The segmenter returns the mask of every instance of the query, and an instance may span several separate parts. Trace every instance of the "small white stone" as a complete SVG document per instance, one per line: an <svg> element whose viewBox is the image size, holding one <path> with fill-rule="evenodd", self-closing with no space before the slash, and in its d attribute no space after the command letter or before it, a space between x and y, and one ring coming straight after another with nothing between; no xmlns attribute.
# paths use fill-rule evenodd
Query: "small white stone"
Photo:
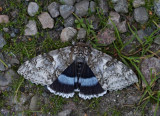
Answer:
<svg viewBox="0 0 160 116"><path fill-rule="evenodd" d="M53 28L54 24L54 21L51 17L47 12L45 12L41 13L38 17L39 21L41 22L43 30L44 29L49 28Z"/></svg>
<svg viewBox="0 0 160 116"><path fill-rule="evenodd" d="M34 20L30 20L28 24L26 25L25 34L23 34L28 36L37 34L37 29L36 22Z"/></svg>
<svg viewBox="0 0 160 116"><path fill-rule="evenodd" d="M71 27L67 27L63 29L61 33L61 36L60 37L62 42L66 42L70 40L77 34L77 30Z"/></svg>
<svg viewBox="0 0 160 116"><path fill-rule="evenodd" d="M30 2L28 6L28 10L27 10L29 15L32 16L33 16L38 12L39 6L38 7L37 3L33 2Z"/></svg>

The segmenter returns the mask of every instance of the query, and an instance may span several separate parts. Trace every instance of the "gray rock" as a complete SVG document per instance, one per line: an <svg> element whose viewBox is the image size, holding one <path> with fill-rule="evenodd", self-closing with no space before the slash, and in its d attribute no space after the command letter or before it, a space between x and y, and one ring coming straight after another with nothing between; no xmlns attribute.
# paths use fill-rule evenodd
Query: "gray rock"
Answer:
<svg viewBox="0 0 160 116"><path fill-rule="evenodd" d="M99 0L99 7L105 15L106 13L107 15L108 9L108 5L106 0Z"/></svg>
<svg viewBox="0 0 160 116"><path fill-rule="evenodd" d="M159 16L157 17L160 17L160 0L154 0L154 9L155 13Z"/></svg>
<svg viewBox="0 0 160 116"><path fill-rule="evenodd" d="M72 5L73 6L75 2L75 0L60 0L61 3L67 5Z"/></svg>
<svg viewBox="0 0 160 116"><path fill-rule="evenodd" d="M69 5L61 5L60 8L60 12L61 16L65 19L67 18L74 12L75 8L73 6Z"/></svg>
<svg viewBox="0 0 160 116"><path fill-rule="evenodd" d="M84 39L86 36L86 30L84 28L80 28L80 30L79 30L77 35L77 39Z"/></svg>
<svg viewBox="0 0 160 116"><path fill-rule="evenodd" d="M116 25L118 25L120 22L120 15L116 12L111 11L109 14L110 19L109 17L108 21L108 25L110 25L113 30L114 27L113 25L112 22Z"/></svg>
<svg viewBox="0 0 160 116"><path fill-rule="evenodd" d="M90 3L89 7L92 13L96 11L96 3L94 1L90 1Z"/></svg>
<svg viewBox="0 0 160 116"><path fill-rule="evenodd" d="M156 37L154 40L154 44L155 43L159 45L160 45L160 37Z"/></svg>
<svg viewBox="0 0 160 116"><path fill-rule="evenodd" d="M0 79L0 86L5 87L3 86L8 86L12 81L14 78L18 78L18 77L17 73L14 73L16 72L11 69L9 69L9 70L5 72L4 76L1 78Z"/></svg>
<svg viewBox="0 0 160 116"><path fill-rule="evenodd" d="M70 115L72 110L71 109L67 109L63 111L59 113L58 112L58 116L69 116Z"/></svg>
<svg viewBox="0 0 160 116"><path fill-rule="evenodd" d="M160 59L153 57L150 58L147 58L142 61L141 65L141 69L142 73L144 76L147 82L150 84L151 80L151 77L153 79L156 74L158 77L160 77L160 75L157 75L160 71ZM146 85L142 80L142 86L145 87L146 87ZM151 73L151 69L152 71L152 76L150 75Z"/></svg>
<svg viewBox="0 0 160 116"><path fill-rule="evenodd" d="M124 13L128 13L128 5L127 0L119 0L115 6L114 7L115 11L117 12Z"/></svg>
<svg viewBox="0 0 160 116"><path fill-rule="evenodd" d="M74 26L75 18L72 14L71 16L64 20L64 26L67 27L73 27Z"/></svg>
<svg viewBox="0 0 160 116"><path fill-rule="evenodd" d="M80 17L86 15L88 11L89 3L89 1L88 0L84 0L80 2L75 4L75 14Z"/></svg>
<svg viewBox="0 0 160 116"><path fill-rule="evenodd" d="M124 33L127 32L127 28L128 30L127 26L126 21L124 21L120 23L117 25L117 27L120 33Z"/></svg>
<svg viewBox="0 0 160 116"><path fill-rule="evenodd" d="M10 35L11 37L15 37L16 35L13 31Z"/></svg>
<svg viewBox="0 0 160 116"><path fill-rule="evenodd" d="M28 6L28 7L27 11L30 16L34 16L38 11L39 7L37 3L35 2L30 2Z"/></svg>
<svg viewBox="0 0 160 116"><path fill-rule="evenodd" d="M0 71L5 71L6 69L3 63L0 61ZM1 52L0 54L0 58L4 63L4 58Z"/></svg>
<svg viewBox="0 0 160 116"><path fill-rule="evenodd" d="M35 111L39 109L39 107L37 103L38 103L39 97L35 95L35 96L32 97L31 100L29 108L30 110Z"/></svg>
<svg viewBox="0 0 160 116"><path fill-rule="evenodd" d="M0 49L3 48L4 45L6 45L6 42L4 38L3 37L2 33L0 33Z"/></svg>
<svg viewBox="0 0 160 116"><path fill-rule="evenodd" d="M134 8L141 7L139 6L145 5L145 0L134 0L133 3Z"/></svg>
<svg viewBox="0 0 160 116"><path fill-rule="evenodd" d="M4 27L3 30L4 32L8 32L9 30L9 29ZM0 43L1 43L1 42L0 41Z"/></svg>
<svg viewBox="0 0 160 116"><path fill-rule="evenodd" d="M25 34L23 35L29 36L37 34L37 29L36 22L33 20L29 20L28 24L26 25Z"/></svg>
<svg viewBox="0 0 160 116"><path fill-rule="evenodd" d="M60 38L62 42L66 42L71 40L77 33L77 30L71 27L67 27L62 30Z"/></svg>
<svg viewBox="0 0 160 116"><path fill-rule="evenodd" d="M99 33L97 37L98 37L98 42L101 44L109 45L110 44L116 40L115 36L114 31L113 31L109 29L105 29L104 31Z"/></svg>
<svg viewBox="0 0 160 116"><path fill-rule="evenodd" d="M134 9L134 18L138 23L143 24L147 22L148 20L148 12L147 14L146 8L142 7L137 7L139 8Z"/></svg>
<svg viewBox="0 0 160 116"><path fill-rule="evenodd" d="M50 29L53 28L54 24L54 21L51 17L47 12L42 12L38 17L39 21L41 22L42 26L43 29L50 28Z"/></svg>
<svg viewBox="0 0 160 116"><path fill-rule="evenodd" d="M8 23L9 21L9 17L6 15L0 15L0 24L3 23Z"/></svg>
<svg viewBox="0 0 160 116"><path fill-rule="evenodd" d="M59 16L59 4L55 2L53 2L48 6L48 10L50 14L52 17L53 18L55 18Z"/></svg>

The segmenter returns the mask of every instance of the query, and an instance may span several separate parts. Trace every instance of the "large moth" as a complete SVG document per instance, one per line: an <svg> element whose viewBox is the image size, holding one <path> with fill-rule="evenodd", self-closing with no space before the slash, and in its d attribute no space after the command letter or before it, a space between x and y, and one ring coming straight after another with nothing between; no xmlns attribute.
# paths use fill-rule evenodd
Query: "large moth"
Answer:
<svg viewBox="0 0 160 116"><path fill-rule="evenodd" d="M84 43L80 42L73 46L70 46L51 51L49 53L45 53L37 56L32 59L27 61L19 67L18 72L19 74L24 76L24 78L29 80L33 83L37 84L46 85L48 89L50 92L55 94L66 98L73 97L75 93L75 92L79 92L79 97L83 98L84 99L90 99L96 97L102 96L108 92L106 91L120 90L134 83L138 82L138 81L137 77L133 71L121 62L114 59L110 56L89 46Z"/></svg>

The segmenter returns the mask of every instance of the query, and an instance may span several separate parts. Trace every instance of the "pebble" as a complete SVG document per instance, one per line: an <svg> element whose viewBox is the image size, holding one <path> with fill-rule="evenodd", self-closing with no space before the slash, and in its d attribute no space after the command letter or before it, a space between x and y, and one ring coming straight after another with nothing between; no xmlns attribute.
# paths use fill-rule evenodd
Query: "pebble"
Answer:
<svg viewBox="0 0 160 116"><path fill-rule="evenodd" d="M60 12L61 16L65 19L67 18L74 12L75 8L73 6L69 5L61 5L60 8Z"/></svg>
<svg viewBox="0 0 160 116"><path fill-rule="evenodd" d="M98 37L98 42L101 44L109 45L110 44L116 40L115 36L114 31L113 31L109 29L105 29L104 31L99 33L97 37Z"/></svg>
<svg viewBox="0 0 160 116"><path fill-rule="evenodd" d="M115 6L114 7L115 11L117 12L124 13L128 13L128 5L127 0L119 0Z"/></svg>
<svg viewBox="0 0 160 116"><path fill-rule="evenodd" d="M6 46L6 42L4 38L3 37L2 33L0 33L0 49L2 49L5 44Z"/></svg>
<svg viewBox="0 0 160 116"><path fill-rule="evenodd" d="M151 58L147 58L142 61L141 65L141 69L142 73L144 76L147 82L150 84L151 80L151 74L150 76L151 73L151 69L152 71L152 78L154 78L154 75L158 73L159 71L160 73L160 59L153 57L149 57ZM145 87L146 87L145 81L144 83L142 80L142 86ZM159 75L158 77L160 77Z"/></svg>
<svg viewBox="0 0 160 116"><path fill-rule="evenodd" d="M48 13L49 12L42 12L38 17L39 20L42 25L42 27L43 29L50 28L50 29L53 28L54 24L54 21Z"/></svg>
<svg viewBox="0 0 160 116"><path fill-rule="evenodd" d="M118 30L120 33L124 33L128 31L126 30L128 30L126 21L124 21L120 23L117 25Z"/></svg>
<svg viewBox="0 0 160 116"><path fill-rule="evenodd" d="M75 14L80 17L86 15L88 13L89 1L88 0L84 0L82 1L81 1L75 4Z"/></svg>
<svg viewBox="0 0 160 116"><path fill-rule="evenodd" d="M145 5L145 0L134 0L133 3L134 8L135 8Z"/></svg>
<svg viewBox="0 0 160 116"><path fill-rule="evenodd" d="M0 71L5 71L6 69L6 68L2 62L0 60ZM4 58L2 53L0 51L0 58L4 63Z"/></svg>
<svg viewBox="0 0 160 116"><path fill-rule="evenodd" d="M160 37L156 37L154 40L154 44L155 43L159 45L160 45Z"/></svg>
<svg viewBox="0 0 160 116"><path fill-rule="evenodd" d="M72 110L71 109L67 109L63 111L58 113L58 116L69 116L70 115Z"/></svg>
<svg viewBox="0 0 160 116"><path fill-rule="evenodd" d="M14 70L10 69L9 70L5 72L4 76L1 78L0 79L0 86L5 87L3 86L8 86L12 81L13 79L18 78L18 76L16 72Z"/></svg>
<svg viewBox="0 0 160 116"><path fill-rule="evenodd" d="M90 3L89 7L92 13L96 11L96 3L94 1L90 1Z"/></svg>
<svg viewBox="0 0 160 116"><path fill-rule="evenodd" d="M77 33L77 30L71 27L67 27L63 29L60 36L61 41L64 42L70 41Z"/></svg>
<svg viewBox="0 0 160 116"><path fill-rule="evenodd" d="M113 30L114 27L113 25L112 22L116 24L114 25L118 25L120 22L120 15L116 12L111 11L109 14L110 19L109 17L108 21L108 25L110 25Z"/></svg>
<svg viewBox="0 0 160 116"><path fill-rule="evenodd" d="M39 97L36 95L32 97L31 100L29 108L30 110L35 111L39 109L39 107L37 103L38 103Z"/></svg>
<svg viewBox="0 0 160 116"><path fill-rule="evenodd" d="M4 27L3 30L5 32L9 32L9 29ZM1 42L0 41L0 43L1 43Z"/></svg>
<svg viewBox="0 0 160 116"><path fill-rule="evenodd" d="M147 22L148 20L148 12L147 14L146 8L142 7L137 7L139 8L134 9L134 18L138 23L143 24Z"/></svg>
<svg viewBox="0 0 160 116"><path fill-rule="evenodd" d="M154 0L154 9L155 13L159 16L157 17L160 17L160 0Z"/></svg>
<svg viewBox="0 0 160 116"><path fill-rule="evenodd" d="M77 39L84 39L86 36L86 30L84 28L80 28L77 35Z"/></svg>
<svg viewBox="0 0 160 116"><path fill-rule="evenodd" d="M16 35L13 31L10 35L12 37L16 37Z"/></svg>
<svg viewBox="0 0 160 116"><path fill-rule="evenodd" d="M23 35L29 36L38 34L37 33L37 29L36 22L33 20L29 20L28 24L26 25L25 34Z"/></svg>
<svg viewBox="0 0 160 116"><path fill-rule="evenodd" d="M35 2L30 2L28 6L28 7L27 11L30 16L34 16L38 11L39 7L37 3Z"/></svg>
<svg viewBox="0 0 160 116"><path fill-rule="evenodd" d="M6 15L0 15L0 23L8 23L9 21L9 17Z"/></svg>
<svg viewBox="0 0 160 116"><path fill-rule="evenodd" d="M52 17L53 18L55 18L59 16L59 4L57 2L53 2L48 6L48 10L50 14Z"/></svg>
<svg viewBox="0 0 160 116"><path fill-rule="evenodd" d="M108 13L108 5L106 0L99 0L99 7L105 15L106 14Z"/></svg>
<svg viewBox="0 0 160 116"><path fill-rule="evenodd" d="M64 26L67 27L73 27L74 26L75 18L72 14L71 16L64 20Z"/></svg>
<svg viewBox="0 0 160 116"><path fill-rule="evenodd" d="M72 5L73 6L75 2L75 0L60 0L61 3L67 5Z"/></svg>

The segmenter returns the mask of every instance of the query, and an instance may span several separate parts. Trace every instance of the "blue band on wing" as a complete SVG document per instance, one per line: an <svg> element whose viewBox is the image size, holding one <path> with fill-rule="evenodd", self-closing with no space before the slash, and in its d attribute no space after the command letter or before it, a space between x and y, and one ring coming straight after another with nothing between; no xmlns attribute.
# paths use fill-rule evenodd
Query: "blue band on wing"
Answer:
<svg viewBox="0 0 160 116"><path fill-rule="evenodd" d="M77 82L77 77L73 78L74 77L69 77L63 74L62 74L58 77L58 81L61 83L69 85L74 85L75 82Z"/></svg>
<svg viewBox="0 0 160 116"><path fill-rule="evenodd" d="M97 84L98 82L97 78L95 77L91 77L89 78L80 78L79 80L79 84L80 82L81 86L93 86Z"/></svg>

